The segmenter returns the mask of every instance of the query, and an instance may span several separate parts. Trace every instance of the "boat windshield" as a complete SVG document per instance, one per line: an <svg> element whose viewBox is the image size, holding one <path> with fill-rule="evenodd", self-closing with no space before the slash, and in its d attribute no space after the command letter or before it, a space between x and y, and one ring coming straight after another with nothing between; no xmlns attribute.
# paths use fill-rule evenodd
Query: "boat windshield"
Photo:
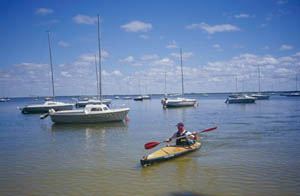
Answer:
<svg viewBox="0 0 300 196"><path fill-rule="evenodd" d="M91 111L102 111L102 108L92 108Z"/></svg>

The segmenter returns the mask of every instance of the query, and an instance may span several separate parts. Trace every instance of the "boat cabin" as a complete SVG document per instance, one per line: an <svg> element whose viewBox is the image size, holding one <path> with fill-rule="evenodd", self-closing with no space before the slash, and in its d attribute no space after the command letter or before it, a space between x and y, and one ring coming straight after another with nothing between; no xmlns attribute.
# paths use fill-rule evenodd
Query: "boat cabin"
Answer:
<svg viewBox="0 0 300 196"><path fill-rule="evenodd" d="M84 111L86 112L84 113L89 113L100 112L109 110L108 106L104 104L96 104L98 105L94 104L88 104L87 106L86 104Z"/></svg>

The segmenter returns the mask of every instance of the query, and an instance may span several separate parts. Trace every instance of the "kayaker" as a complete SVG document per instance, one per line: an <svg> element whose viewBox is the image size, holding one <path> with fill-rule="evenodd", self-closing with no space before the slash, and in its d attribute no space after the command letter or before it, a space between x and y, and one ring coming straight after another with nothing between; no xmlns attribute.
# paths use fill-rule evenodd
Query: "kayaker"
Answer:
<svg viewBox="0 0 300 196"><path fill-rule="evenodd" d="M196 134L192 134L191 132L184 130L184 124L181 122L176 125L178 130L172 137L165 140L166 142L170 142L171 140L180 137L185 136L187 136L182 138L176 139L176 145L192 145L196 142L194 141L198 138L196 138Z"/></svg>

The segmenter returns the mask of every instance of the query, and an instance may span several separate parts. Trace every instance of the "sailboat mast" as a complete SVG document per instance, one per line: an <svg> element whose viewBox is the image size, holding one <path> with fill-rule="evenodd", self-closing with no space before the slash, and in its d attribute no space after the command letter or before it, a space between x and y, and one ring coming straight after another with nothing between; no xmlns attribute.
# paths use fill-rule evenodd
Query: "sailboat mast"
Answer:
<svg viewBox="0 0 300 196"><path fill-rule="evenodd" d="M50 41L50 31L46 31L48 32L48 38L49 52L50 58L51 72L52 87L52 90L53 100L55 100L55 96L54 83L53 71L52 58L51 46Z"/></svg>
<svg viewBox="0 0 300 196"><path fill-rule="evenodd" d="M166 76L167 78L166 71L166 65L165 67L165 75L164 73L165 77L165 81L164 85L165 83L164 87L165 95L167 94L167 90L165 89L167 89L166 84Z"/></svg>
<svg viewBox="0 0 300 196"><path fill-rule="evenodd" d="M298 91L297 82L298 84L297 79L297 72L296 75L296 92Z"/></svg>
<svg viewBox="0 0 300 196"><path fill-rule="evenodd" d="M260 82L261 84L260 77L260 65L258 65L258 73L259 87L259 94L261 91L261 85Z"/></svg>
<svg viewBox="0 0 300 196"><path fill-rule="evenodd" d="M96 79L97 83L96 81L97 87L97 92L96 90L97 93L97 97L99 94L99 88L98 75L98 70L97 66L96 53L95 56L95 61L96 75ZM99 97L98 98L99 100Z"/></svg>
<svg viewBox="0 0 300 196"><path fill-rule="evenodd" d="M237 89L237 82L238 78L237 80L237 75L235 75L235 88L236 94L238 90Z"/></svg>
<svg viewBox="0 0 300 196"><path fill-rule="evenodd" d="M100 35L100 17L98 14L98 41L99 57L99 100L102 100L102 94L101 79L102 81L101 74L101 50Z"/></svg>
<svg viewBox="0 0 300 196"><path fill-rule="evenodd" d="M182 98L184 95L184 88L183 77L183 73L182 60L182 50L180 47L180 51L181 65L181 71L182 85Z"/></svg>

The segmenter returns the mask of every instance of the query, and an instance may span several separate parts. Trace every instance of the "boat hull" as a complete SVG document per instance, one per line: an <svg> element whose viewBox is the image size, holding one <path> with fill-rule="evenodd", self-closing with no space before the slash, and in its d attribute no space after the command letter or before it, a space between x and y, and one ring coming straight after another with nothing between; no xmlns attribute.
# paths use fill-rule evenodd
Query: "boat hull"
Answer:
<svg viewBox="0 0 300 196"><path fill-rule="evenodd" d="M182 100L178 99L180 100L163 100L162 103L164 107L183 107L194 106L196 102L196 100L194 99L186 99Z"/></svg>
<svg viewBox="0 0 300 196"><path fill-rule="evenodd" d="M143 101L143 98L141 97L138 97L134 98L134 101Z"/></svg>
<svg viewBox="0 0 300 196"><path fill-rule="evenodd" d="M225 103L230 104L246 103L255 103L255 99L253 98L240 98L242 99L236 98L227 98L225 102Z"/></svg>
<svg viewBox="0 0 300 196"><path fill-rule="evenodd" d="M22 113L24 114L37 113L45 113L49 112L50 109L54 109L56 111L68 110L72 110L73 108L73 104L68 104L64 105L48 106L27 106L22 109Z"/></svg>
<svg viewBox="0 0 300 196"><path fill-rule="evenodd" d="M251 95L251 97L253 97L257 99L258 100L266 100L270 98L270 96L268 95Z"/></svg>
<svg viewBox="0 0 300 196"><path fill-rule="evenodd" d="M120 109L113 111L108 112L90 113L85 113L84 110L76 111L70 111L58 112L50 113L51 120L55 123L71 123L75 124L78 123L101 123L106 122L123 121L127 115L130 109L126 108L124 109Z"/></svg>
<svg viewBox="0 0 300 196"><path fill-rule="evenodd" d="M190 146L167 146L156 151L147 156L144 156L140 161L142 166L146 166L161 162L169 160L186 154L197 150L201 148L201 144L200 142L196 142L196 143Z"/></svg>

